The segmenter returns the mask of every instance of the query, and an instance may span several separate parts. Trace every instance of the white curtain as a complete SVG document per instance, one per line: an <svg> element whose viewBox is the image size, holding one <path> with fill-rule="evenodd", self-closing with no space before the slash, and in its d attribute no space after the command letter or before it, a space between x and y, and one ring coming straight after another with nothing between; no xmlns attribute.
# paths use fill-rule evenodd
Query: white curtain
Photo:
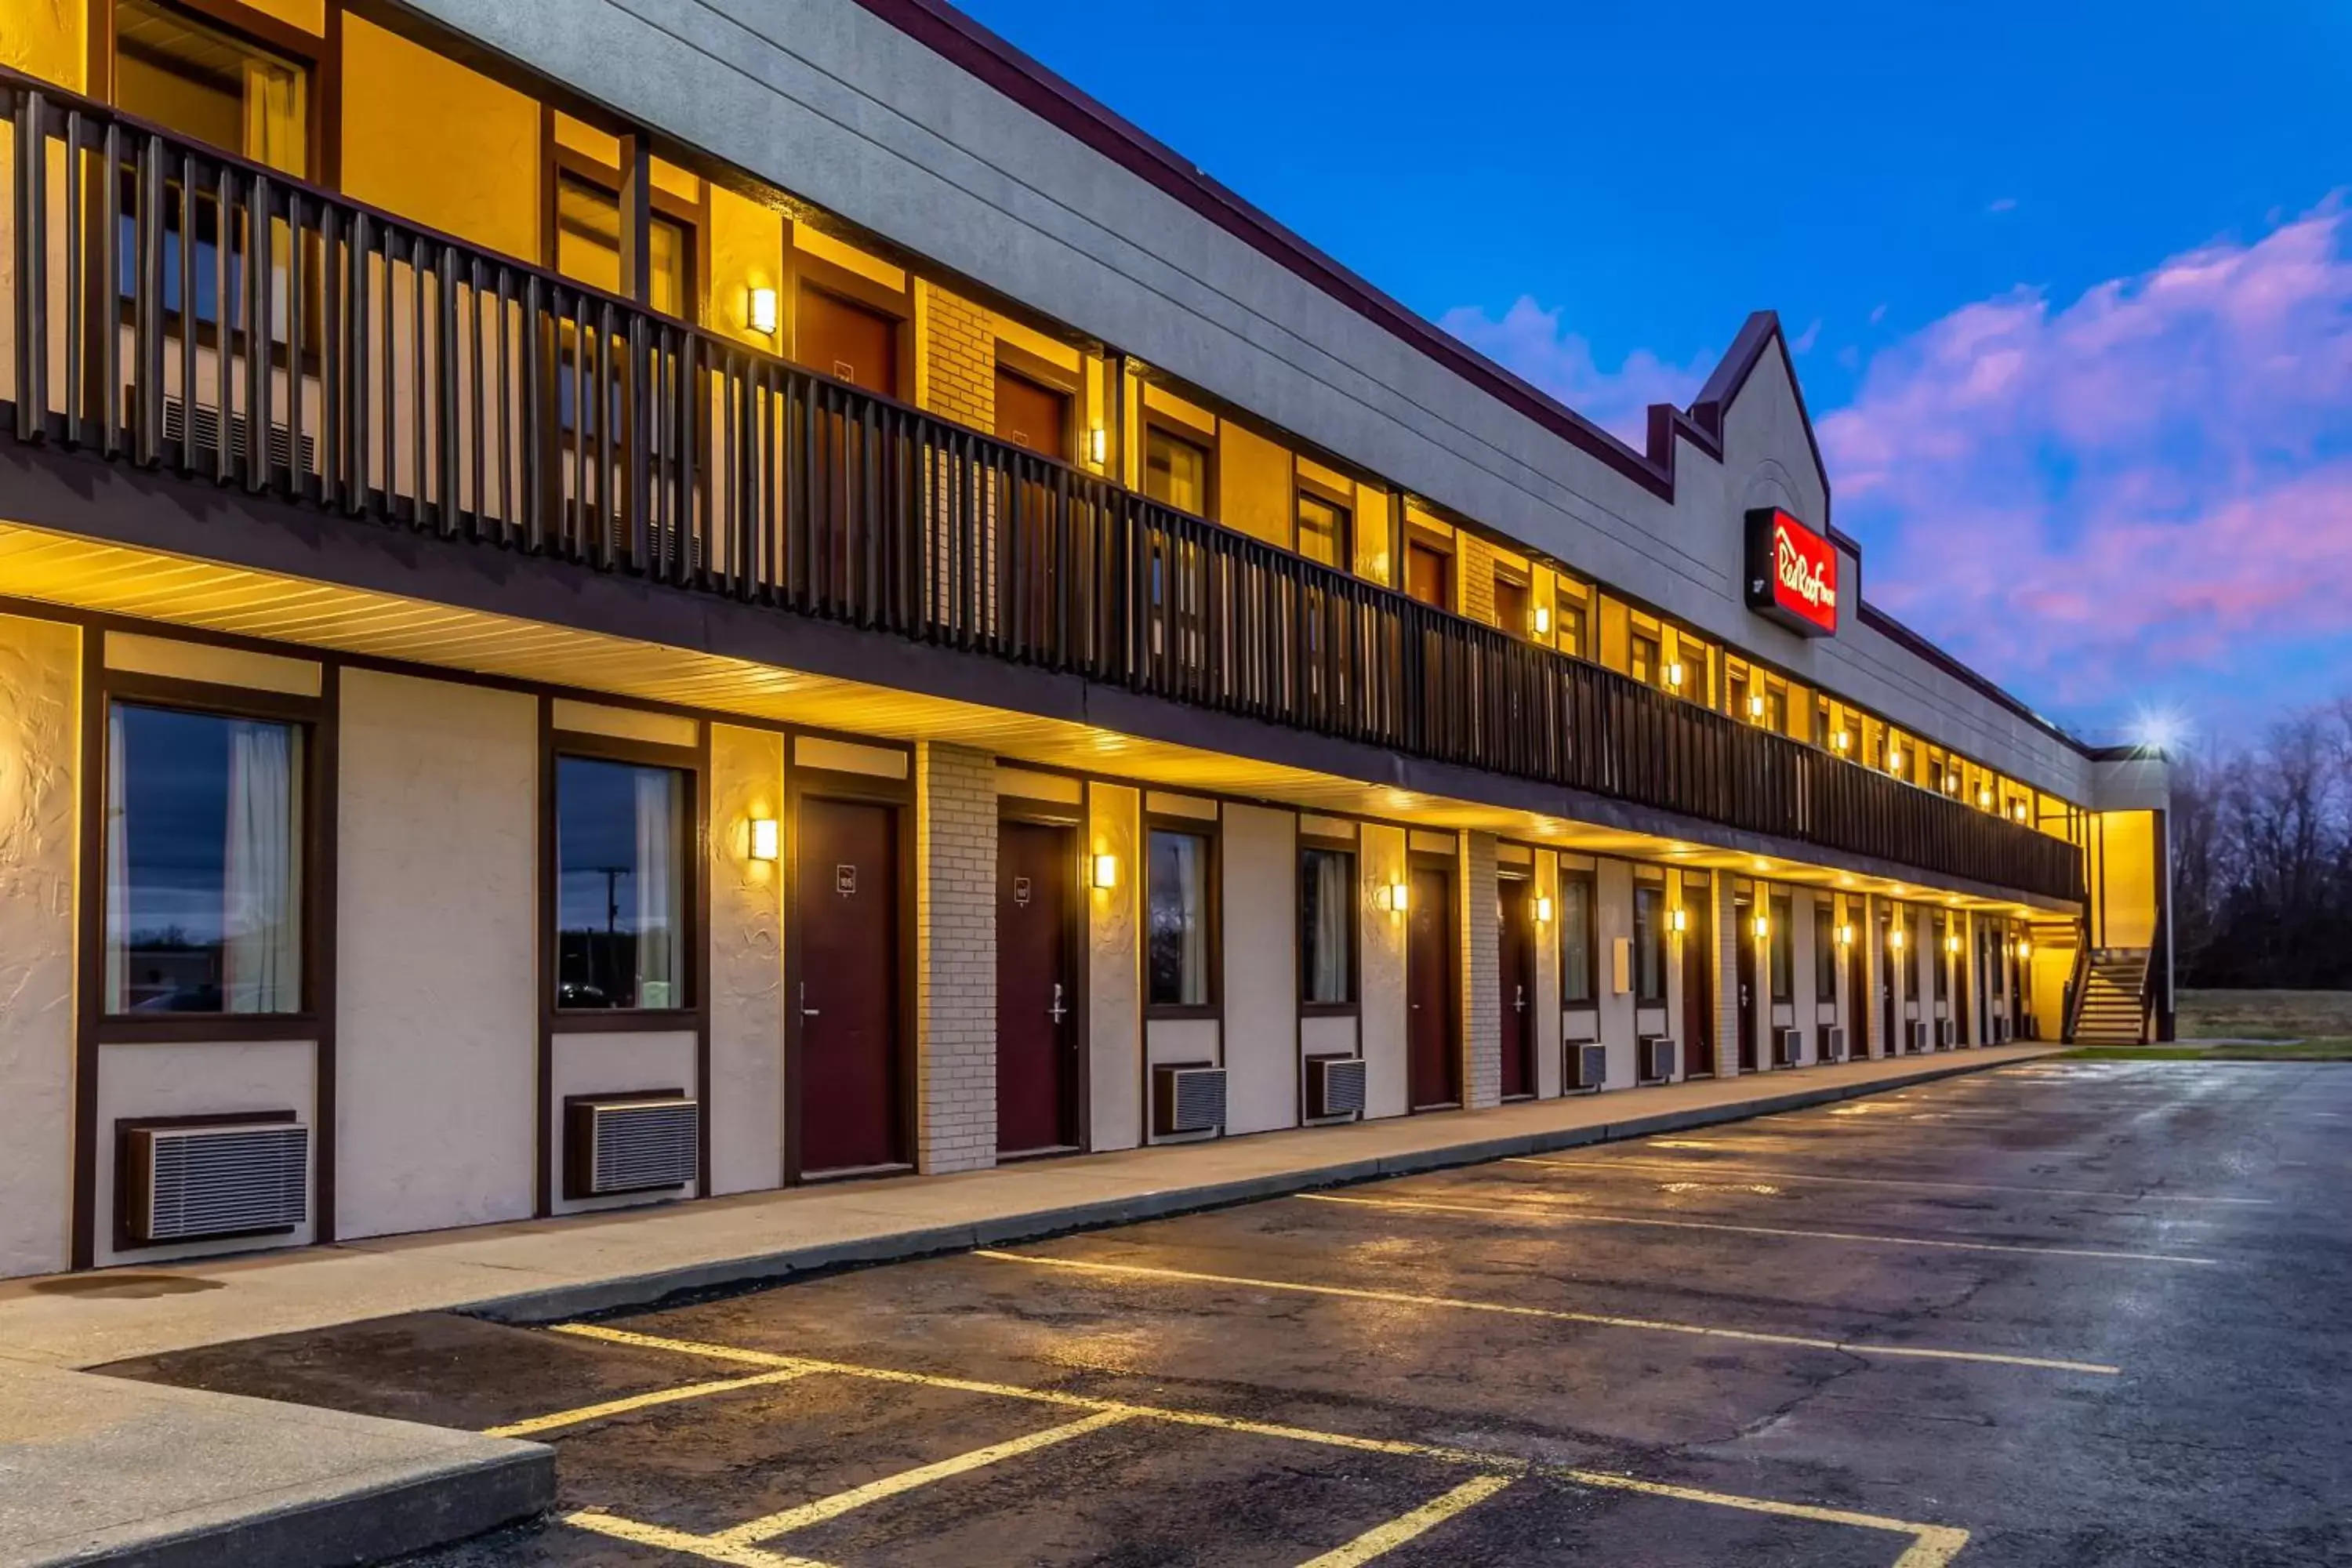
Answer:
<svg viewBox="0 0 2352 1568"><path fill-rule="evenodd" d="M107 790L104 829L106 941L105 944L104 1007L109 1014L128 1011L130 1005L127 946L131 916L127 840L125 726L120 707L110 708L107 743Z"/></svg>
<svg viewBox="0 0 2352 1568"><path fill-rule="evenodd" d="M679 776L667 769L639 769L635 776L635 866L637 1006L665 1009L681 1005L677 987L681 931L677 918L677 802Z"/></svg>
<svg viewBox="0 0 2352 1568"><path fill-rule="evenodd" d="M299 1006L299 889L295 866L296 760L293 731L279 724L237 721L231 725L224 889L224 1009L233 1015L295 1012Z"/></svg>
<svg viewBox="0 0 2352 1568"><path fill-rule="evenodd" d="M1350 978L1349 973L1350 923L1353 911L1352 859L1339 853L1318 853L1310 857L1315 899L1311 925L1312 962L1309 1001L1337 1004L1350 1000Z"/></svg>

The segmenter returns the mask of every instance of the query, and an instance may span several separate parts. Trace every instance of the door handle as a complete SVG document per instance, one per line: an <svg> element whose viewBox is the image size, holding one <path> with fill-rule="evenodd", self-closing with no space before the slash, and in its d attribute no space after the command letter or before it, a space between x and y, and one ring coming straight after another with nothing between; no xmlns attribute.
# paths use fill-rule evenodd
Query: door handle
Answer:
<svg viewBox="0 0 2352 1568"><path fill-rule="evenodd" d="M808 1006L805 1002L806 987L804 982L799 984L798 991L801 1015L804 1017L816 1017L821 1016L821 1009Z"/></svg>
<svg viewBox="0 0 2352 1568"><path fill-rule="evenodd" d="M1515 985L1515 1010L1524 1012L1527 1006L1524 984Z"/></svg>
<svg viewBox="0 0 2352 1568"><path fill-rule="evenodd" d="M1048 1013L1055 1023L1059 1024L1066 1016L1068 1010L1064 1002L1065 988L1063 983L1057 982L1054 984L1053 1001Z"/></svg>

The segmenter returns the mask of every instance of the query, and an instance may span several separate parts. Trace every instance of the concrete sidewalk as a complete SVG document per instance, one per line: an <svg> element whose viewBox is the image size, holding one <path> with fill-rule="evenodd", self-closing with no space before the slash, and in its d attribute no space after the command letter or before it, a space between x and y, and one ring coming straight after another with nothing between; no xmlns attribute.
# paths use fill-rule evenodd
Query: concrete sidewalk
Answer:
<svg viewBox="0 0 2352 1568"><path fill-rule="evenodd" d="M651 1303L671 1294L1111 1225L1358 1181L1746 1119L2046 1057L2055 1048L2037 1045L1910 1058L1020 1164L961 1175L844 1183L651 1208L354 1243L246 1258L0 1284L0 1568L106 1563L152 1568L260 1563L289 1568L362 1563L462 1538L545 1509L553 1494L552 1450L432 1427L96 1376L73 1368L419 1310L465 1310L525 1322Z"/></svg>

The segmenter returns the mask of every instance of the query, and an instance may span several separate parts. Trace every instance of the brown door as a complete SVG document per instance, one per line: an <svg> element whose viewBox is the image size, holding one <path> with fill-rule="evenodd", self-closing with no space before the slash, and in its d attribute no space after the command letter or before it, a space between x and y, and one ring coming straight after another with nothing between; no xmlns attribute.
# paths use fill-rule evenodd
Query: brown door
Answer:
<svg viewBox="0 0 2352 1568"><path fill-rule="evenodd" d="M1529 590L1526 584L1497 574L1494 584L1495 625L1500 629L1517 637L1531 635L1529 602Z"/></svg>
<svg viewBox="0 0 2352 1568"><path fill-rule="evenodd" d="M800 362L823 374L887 396L898 395L898 323L893 318L821 289L804 285L800 291L795 328L796 355Z"/></svg>
<svg viewBox="0 0 2352 1568"><path fill-rule="evenodd" d="M1753 934L1752 905L1743 900L1736 903L1737 957L1736 973L1738 1036L1737 1043L1737 1060L1742 1072L1757 1071L1758 966L1757 942Z"/></svg>
<svg viewBox="0 0 2352 1568"><path fill-rule="evenodd" d="M1410 873L1408 921L1408 1100L1412 1110L1444 1109L1459 1104L1457 1009L1454 997L1455 930L1451 876L1436 868L1416 867Z"/></svg>
<svg viewBox="0 0 2352 1568"><path fill-rule="evenodd" d="M1682 985L1684 1033L1687 1058L1685 1068L1685 1077L1712 1077L1715 1070L1715 1045L1713 1035L1715 992L1712 965L1712 891L1685 888L1683 907L1687 928L1682 934Z"/></svg>
<svg viewBox="0 0 2352 1568"><path fill-rule="evenodd" d="M1408 542L1406 554L1406 586L1409 595L1419 602L1442 609L1451 610L1450 562L1444 552L1418 542Z"/></svg>
<svg viewBox="0 0 2352 1568"><path fill-rule="evenodd" d="M803 1173L902 1163L895 808L876 804L809 798L801 803L794 920L798 926L799 966L795 1000L799 1009L799 1168Z"/></svg>
<svg viewBox="0 0 2352 1568"><path fill-rule="evenodd" d="M1537 1092L1535 1035L1533 883L1526 879L1504 879L1498 884L1498 950L1501 1044L1500 1092L1505 1099L1531 1096Z"/></svg>
<svg viewBox="0 0 2352 1568"><path fill-rule="evenodd" d="M1000 1153L1027 1152L1073 1145L1076 988L1070 918L1075 857L1069 828L1007 821L1000 826L997 932L997 1138Z"/></svg>
<svg viewBox="0 0 2352 1568"><path fill-rule="evenodd" d="M1066 460L1070 400L1066 394L1048 388L1000 366L995 373L995 433L1000 438L1055 459Z"/></svg>
<svg viewBox="0 0 2352 1568"><path fill-rule="evenodd" d="M1879 1004L1881 1017L1881 1034L1884 1054L1893 1056L1901 1054L1907 1043L1898 1037L1897 967L1902 953L1889 945L1894 926L1892 915L1881 913L1877 941L1880 962Z"/></svg>

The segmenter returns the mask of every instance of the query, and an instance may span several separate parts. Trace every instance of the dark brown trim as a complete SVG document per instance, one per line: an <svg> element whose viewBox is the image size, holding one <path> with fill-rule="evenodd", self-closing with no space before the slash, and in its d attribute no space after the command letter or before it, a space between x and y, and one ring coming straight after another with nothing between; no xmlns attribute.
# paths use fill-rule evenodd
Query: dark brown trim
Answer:
<svg viewBox="0 0 2352 1568"><path fill-rule="evenodd" d="M1566 993L1564 961L1555 973L1556 999L1561 1010L1600 1007L1602 991L1599 971L1599 909L1597 866L1592 869L1573 869L1556 863L1555 871L1556 928L1561 934L1555 939L1565 954L1565 920L1557 918L1565 904L1568 887L1572 883L1583 889L1586 900L1584 941L1588 993L1573 999Z"/></svg>
<svg viewBox="0 0 2352 1568"><path fill-rule="evenodd" d="M1362 1003L1360 926L1362 921L1361 850L1359 842L1335 840L1294 831L1294 894L1291 920L1294 979L1293 995L1298 1017L1360 1017ZM1305 908L1304 904L1306 858L1309 853L1342 855L1349 863L1349 915L1348 930L1348 998L1340 1002L1318 1002L1307 997L1307 973L1305 967ZM1297 1121L1304 1121L1302 1098Z"/></svg>
<svg viewBox="0 0 2352 1568"><path fill-rule="evenodd" d="M555 731L552 721L552 699L542 693L537 701L537 801L539 827L536 944L548 949L532 975L537 1030L532 1127L534 1217L545 1217L552 1213L553 1196L552 1162L557 1155L548 1138L553 1103L554 976L561 962L551 949L558 914L553 872L556 811L554 783Z"/></svg>
<svg viewBox="0 0 2352 1568"><path fill-rule="evenodd" d="M77 710L79 724L79 847L74 895L79 900L73 1116L69 1267L79 1271L95 1266L98 1110L100 1040L97 1026L103 1014L104 899L91 897L90 879L102 874L105 805L103 740L106 701L103 692L103 631L87 625L80 629L80 662Z"/></svg>

